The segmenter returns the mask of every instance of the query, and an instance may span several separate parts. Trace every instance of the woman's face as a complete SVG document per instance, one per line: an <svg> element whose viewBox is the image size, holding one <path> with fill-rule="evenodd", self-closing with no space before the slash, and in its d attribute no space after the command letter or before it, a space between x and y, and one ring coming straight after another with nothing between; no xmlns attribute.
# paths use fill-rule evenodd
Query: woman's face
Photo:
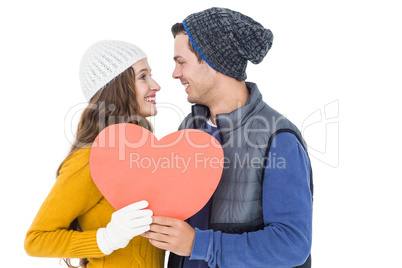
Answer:
<svg viewBox="0 0 402 268"><path fill-rule="evenodd" d="M139 116L146 117L153 116L157 114L157 110L155 106L156 102L156 92L160 91L160 86L156 82L151 76L151 70L148 64L147 59L143 59L132 65L135 72L136 100L139 106Z"/></svg>

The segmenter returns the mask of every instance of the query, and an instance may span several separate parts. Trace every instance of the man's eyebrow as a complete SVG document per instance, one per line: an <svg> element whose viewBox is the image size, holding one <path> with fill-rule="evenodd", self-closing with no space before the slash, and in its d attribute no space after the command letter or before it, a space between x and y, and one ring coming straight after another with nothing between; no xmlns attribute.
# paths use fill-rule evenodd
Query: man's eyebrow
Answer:
<svg viewBox="0 0 402 268"><path fill-rule="evenodd" d="M182 56L178 55L173 58L175 60L173 61L177 61L179 58L184 58Z"/></svg>

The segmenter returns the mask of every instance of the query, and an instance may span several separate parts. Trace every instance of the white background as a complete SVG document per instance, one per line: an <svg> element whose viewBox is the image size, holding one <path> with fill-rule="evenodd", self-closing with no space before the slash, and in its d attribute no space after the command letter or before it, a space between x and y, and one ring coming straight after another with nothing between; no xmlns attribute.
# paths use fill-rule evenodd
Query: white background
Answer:
<svg viewBox="0 0 402 268"><path fill-rule="evenodd" d="M299 0L277 1L194 1L136 1L132 0L32 1L9 1L0 3L1 145L0 190L1 218L0 267L61 267L58 259L36 258L27 256L23 247L25 235L40 206L54 182L56 169L67 154L79 111L85 101L80 89L78 77L78 65L83 52L95 41L106 39L119 39L138 44L148 54L154 77L163 88L157 95L159 113L153 120L158 139L176 130L181 118L180 114L187 114L190 110L183 87L170 77L173 70L173 39L170 33L171 25L184 19L188 14L214 6L232 8L252 17L273 31L275 38L272 48L263 62L256 66L249 64L248 80L258 83L266 102L287 116L302 130L309 145L314 172L315 187L313 245L313 267L402 267L400 260L402 233L400 168L401 164L400 118L401 114L397 94L401 89L402 57L401 16L398 1L355 1L351 0L325 1Z"/></svg>

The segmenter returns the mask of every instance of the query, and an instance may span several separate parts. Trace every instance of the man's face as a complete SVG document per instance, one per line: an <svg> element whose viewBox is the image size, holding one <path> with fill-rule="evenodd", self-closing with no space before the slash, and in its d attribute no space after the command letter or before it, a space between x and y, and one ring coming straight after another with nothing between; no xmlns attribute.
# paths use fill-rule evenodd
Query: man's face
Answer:
<svg viewBox="0 0 402 268"><path fill-rule="evenodd" d="M215 78L214 75L215 71L204 61L199 63L195 54L190 50L188 45L189 39L187 35L183 34L178 34L175 39L174 46L174 54L175 68L172 75L174 79L179 79L184 87L188 96L187 100L191 103L203 104L208 106L213 100L212 96Z"/></svg>

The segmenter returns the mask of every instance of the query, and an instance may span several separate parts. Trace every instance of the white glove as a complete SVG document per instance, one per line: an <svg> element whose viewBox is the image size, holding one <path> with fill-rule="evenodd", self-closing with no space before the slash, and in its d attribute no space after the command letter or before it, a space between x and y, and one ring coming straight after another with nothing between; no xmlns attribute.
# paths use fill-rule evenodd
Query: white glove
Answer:
<svg viewBox="0 0 402 268"><path fill-rule="evenodd" d="M99 248L104 254L108 255L115 250L126 247L132 238L149 230L152 219L153 212L149 209L145 209L148 205L148 201L140 201L127 206L113 213L111 219L106 228L100 228L97 232L97 243Z"/></svg>

